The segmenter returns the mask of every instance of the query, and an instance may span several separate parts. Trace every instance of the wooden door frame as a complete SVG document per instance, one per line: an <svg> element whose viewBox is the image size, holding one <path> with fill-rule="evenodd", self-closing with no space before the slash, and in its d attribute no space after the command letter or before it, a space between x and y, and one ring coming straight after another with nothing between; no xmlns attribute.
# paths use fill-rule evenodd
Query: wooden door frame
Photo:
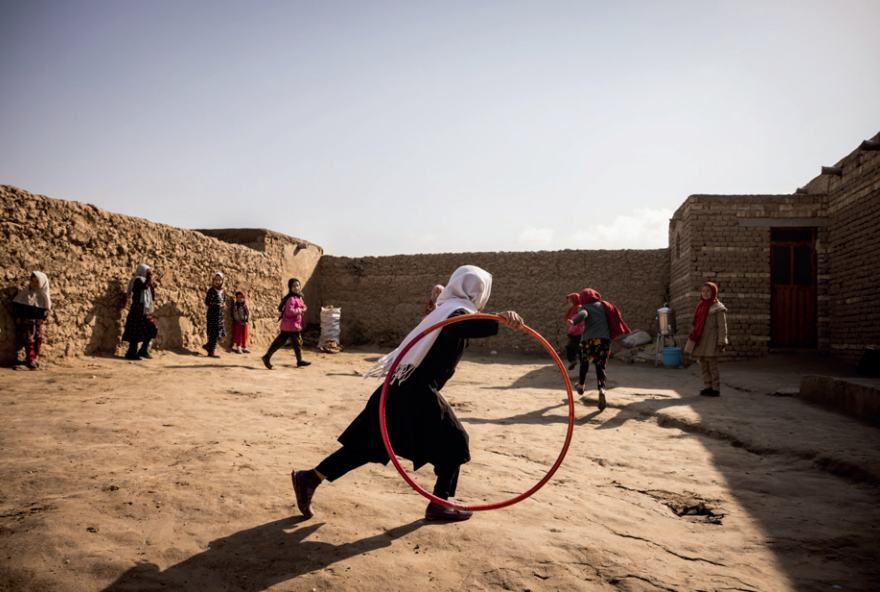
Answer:
<svg viewBox="0 0 880 592"><path fill-rule="evenodd" d="M770 312L771 316L770 325L770 347L806 347L812 349L818 347L818 276L816 247L817 231L816 227L770 227ZM810 287L813 291L812 298L813 317L810 321L812 325L812 340L811 344L791 345L780 345L774 338L774 308L775 286L773 275L775 265L775 247L789 247L791 282L794 278L794 260L792 247L807 245L810 249ZM797 230L810 231L811 237L809 242L801 240L776 240L772 239L774 230ZM796 284L790 283L777 285L781 286L792 286Z"/></svg>

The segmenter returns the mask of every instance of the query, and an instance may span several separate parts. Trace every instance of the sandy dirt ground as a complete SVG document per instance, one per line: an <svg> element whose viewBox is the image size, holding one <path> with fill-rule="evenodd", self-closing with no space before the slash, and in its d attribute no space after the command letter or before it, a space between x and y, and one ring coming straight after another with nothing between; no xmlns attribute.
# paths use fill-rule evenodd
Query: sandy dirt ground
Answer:
<svg viewBox="0 0 880 592"><path fill-rule="evenodd" d="M257 353L211 360L186 351L157 353L154 360L133 363L114 357L79 358L31 372L0 368L0 590L69 592L167 590L241 591L410 590L831 591L880 590L880 430L791 397L804 373L823 373L814 360L770 360L722 365L722 397L698 397L701 386L697 365L678 370L611 362L609 407L599 414L594 390L574 398L575 426L568 454L555 476L530 498L504 509L479 512L467 523L425 522L426 500L403 481L392 465L371 464L317 490L313 518L305 521L295 508L290 469L311 468L338 446L335 439L359 411L378 381L359 378L383 352L357 349L334 355L307 352L311 367L297 369L291 350L278 352L273 372L263 368ZM463 468L457 500L475 505L509 499L537 484L560 454L569 424L564 378L548 357L469 352L444 392L470 433L473 460ZM413 475L427 489L434 482L430 466Z"/></svg>

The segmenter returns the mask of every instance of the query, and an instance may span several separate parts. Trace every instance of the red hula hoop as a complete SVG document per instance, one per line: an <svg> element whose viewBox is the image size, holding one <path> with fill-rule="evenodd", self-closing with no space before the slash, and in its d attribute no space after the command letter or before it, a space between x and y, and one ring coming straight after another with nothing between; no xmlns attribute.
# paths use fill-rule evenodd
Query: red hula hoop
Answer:
<svg viewBox="0 0 880 592"><path fill-rule="evenodd" d="M394 466L407 483L423 496L440 505L450 508L469 511L478 511L496 509L512 505L529 497L546 484L561 464L568 450L573 432L575 416L573 395L567 372L561 360L547 341L540 334L525 325L521 329L539 341L552 356L563 377L567 392L569 408L569 419L567 432L564 444L560 454L548 473L533 487L520 495L505 501L485 504L469 505L440 499L419 486L405 471L394 453L387 430L386 417L386 399L391 380L398 365L410 348L430 333L447 325L465 320L483 319L504 322L503 317L493 314L480 314L463 315L445 319L419 334L401 351L388 371L382 390L379 409L381 433L386 450Z"/></svg>

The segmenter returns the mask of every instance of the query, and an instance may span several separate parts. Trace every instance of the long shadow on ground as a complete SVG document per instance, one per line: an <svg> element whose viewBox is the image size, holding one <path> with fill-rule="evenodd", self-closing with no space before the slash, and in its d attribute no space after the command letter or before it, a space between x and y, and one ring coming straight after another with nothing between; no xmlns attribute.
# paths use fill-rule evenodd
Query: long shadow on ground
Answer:
<svg viewBox="0 0 880 592"><path fill-rule="evenodd" d="M324 524L320 523L300 526L306 519L299 516L272 522L212 541L208 550L162 570L153 563L141 563L131 568L101 592L141 592L177 590L227 590L231 589L257 592L358 555L389 546L397 539L411 533L425 525L425 520L418 520L377 535L341 545L304 540Z"/></svg>

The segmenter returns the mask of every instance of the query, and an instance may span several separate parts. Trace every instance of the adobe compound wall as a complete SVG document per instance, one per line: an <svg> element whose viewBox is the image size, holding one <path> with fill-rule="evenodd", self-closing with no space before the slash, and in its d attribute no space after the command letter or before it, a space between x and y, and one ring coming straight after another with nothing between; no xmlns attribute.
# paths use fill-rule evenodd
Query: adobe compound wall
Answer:
<svg viewBox="0 0 880 592"><path fill-rule="evenodd" d="M422 319L424 304L434 283L444 283L459 265L476 264L493 274L493 294L486 311L515 310L558 350L566 342L565 295L590 286L619 307L632 330L645 329L656 335L656 310L667 301L676 313L679 345L685 340L701 284L708 280L719 284L720 298L728 307L730 345L725 358L753 358L766 354L771 346L771 233L774 228L812 228L815 232L816 345L819 349L856 362L866 347L880 348L880 311L876 279L880 274L880 133L791 195L691 195L670 220L668 249L646 250L471 253L352 258L325 256L320 246L264 229L184 230L104 211L94 206L36 196L12 187L0 185L0 313L0 364L16 359L14 332L8 304L34 269L48 273L52 287L53 305L45 346L46 358L122 350L120 339L128 305L124 294L127 283L139 262L152 265L156 274L158 335L155 348L186 348L198 353L206 337L204 295L214 269L226 273L229 296L241 286L248 292L254 319L250 340L258 349L266 347L277 331L276 306L290 276L303 280L309 323L318 323L321 305L342 307L342 345L371 343L390 350ZM543 349L530 337L503 329L498 337L473 343L474 347L538 353Z"/></svg>
<svg viewBox="0 0 880 592"><path fill-rule="evenodd" d="M288 280L292 278L300 279L307 308L305 318L307 323L319 323L320 316L318 288L319 280L319 263L324 251L320 246L266 229L201 229L196 231L227 243L242 245L259 252L266 253L281 266L281 280L277 288L278 299L288 292Z"/></svg>
<svg viewBox="0 0 880 592"><path fill-rule="evenodd" d="M111 213L90 205L38 196L10 186L0 186L0 273L0 363L7 364L16 360L14 322L9 313L9 304L35 269L45 272L50 280L52 303L42 358L48 359L98 352L119 352L125 347L120 341L128 308L126 287L138 264L145 263L153 268L157 294L154 317L160 330L153 346L160 349L185 348L200 352L206 338L204 297L215 269L226 275L227 292L243 286L250 293L250 305L255 321L251 329L251 343L265 347L277 333L277 305L282 277L282 265L267 254L217 240L196 232ZM227 319L227 330L232 328L231 319Z"/></svg>
<svg viewBox="0 0 880 592"><path fill-rule="evenodd" d="M342 307L342 344L377 343L390 350L423 318L424 306L435 283L445 285L453 270L462 265L476 265L493 274L492 294L484 312L515 310L523 317L527 325L538 332L558 350L567 341L564 317L567 294L589 287L620 308L624 319L632 330L656 328L656 311L666 302L668 279L667 249L651 250L622 250L467 253L354 258L325 256L321 260L321 305ZM536 340L520 332L515 333L502 327L497 337L472 341L471 347L533 353L545 351Z"/></svg>

